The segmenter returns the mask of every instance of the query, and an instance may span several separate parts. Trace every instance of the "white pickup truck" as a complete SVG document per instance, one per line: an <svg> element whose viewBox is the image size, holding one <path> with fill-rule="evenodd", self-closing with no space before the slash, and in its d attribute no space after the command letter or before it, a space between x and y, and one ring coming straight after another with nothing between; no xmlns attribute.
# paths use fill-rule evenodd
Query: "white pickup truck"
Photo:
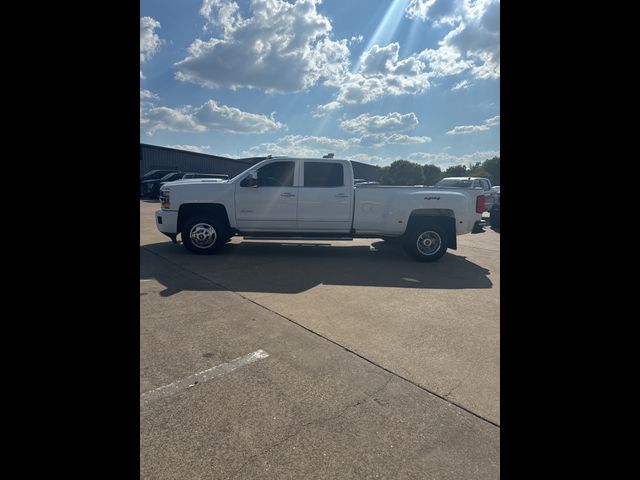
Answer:
<svg viewBox="0 0 640 480"><path fill-rule="evenodd" d="M355 185L352 164L349 160L278 157L269 157L229 180L207 179L182 180L163 184L160 195L161 209L156 212L156 227L175 242L179 233L183 244L189 251L198 254L216 253L234 234L248 239L312 239L351 240L355 238L382 238L388 241L398 240L409 255L420 261L435 261L442 257L448 248L457 249L456 236L471 233L480 222L485 208L485 198L481 189L439 189L435 188L373 185Z"/></svg>

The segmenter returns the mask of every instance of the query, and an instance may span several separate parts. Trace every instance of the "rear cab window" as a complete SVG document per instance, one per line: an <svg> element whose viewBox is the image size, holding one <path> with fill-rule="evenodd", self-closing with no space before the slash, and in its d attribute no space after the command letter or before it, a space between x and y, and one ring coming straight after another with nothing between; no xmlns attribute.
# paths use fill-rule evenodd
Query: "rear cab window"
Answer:
<svg viewBox="0 0 640 480"><path fill-rule="evenodd" d="M341 187L345 185L344 178L344 168L342 163L334 162L322 162L304 161L304 176L303 185L306 187Z"/></svg>

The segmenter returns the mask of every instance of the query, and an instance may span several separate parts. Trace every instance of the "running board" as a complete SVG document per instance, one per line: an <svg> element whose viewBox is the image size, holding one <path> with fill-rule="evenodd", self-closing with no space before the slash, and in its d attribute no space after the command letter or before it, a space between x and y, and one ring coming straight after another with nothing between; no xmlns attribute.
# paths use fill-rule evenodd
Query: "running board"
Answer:
<svg viewBox="0 0 640 480"><path fill-rule="evenodd" d="M322 236L320 237L298 236L286 236L288 237L280 236L243 236L243 239L248 240L270 240L293 241L291 240L299 241L303 240L316 241L328 240L335 241L352 241L354 237L326 237Z"/></svg>

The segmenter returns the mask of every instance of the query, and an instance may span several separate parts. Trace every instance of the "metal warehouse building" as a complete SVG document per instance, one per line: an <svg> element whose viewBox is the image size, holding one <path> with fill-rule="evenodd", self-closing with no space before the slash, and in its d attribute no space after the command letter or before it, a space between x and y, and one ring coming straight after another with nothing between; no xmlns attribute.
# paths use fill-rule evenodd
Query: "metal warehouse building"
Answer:
<svg viewBox="0 0 640 480"><path fill-rule="evenodd" d="M232 177L245 170L254 164L264 159L266 157L258 157L239 159L235 159L152 145L140 143L140 176L151 170L158 169L173 169L185 172L226 174ZM378 180L379 167L359 162L352 161L355 177L367 180Z"/></svg>

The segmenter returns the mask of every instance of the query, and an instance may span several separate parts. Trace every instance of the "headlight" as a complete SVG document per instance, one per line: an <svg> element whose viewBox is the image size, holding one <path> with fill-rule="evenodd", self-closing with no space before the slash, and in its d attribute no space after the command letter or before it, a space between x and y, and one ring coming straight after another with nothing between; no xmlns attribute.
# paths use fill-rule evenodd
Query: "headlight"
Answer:
<svg viewBox="0 0 640 480"><path fill-rule="evenodd" d="M162 209L170 209L170 191L166 190L162 190L160 194L160 198L161 206Z"/></svg>

